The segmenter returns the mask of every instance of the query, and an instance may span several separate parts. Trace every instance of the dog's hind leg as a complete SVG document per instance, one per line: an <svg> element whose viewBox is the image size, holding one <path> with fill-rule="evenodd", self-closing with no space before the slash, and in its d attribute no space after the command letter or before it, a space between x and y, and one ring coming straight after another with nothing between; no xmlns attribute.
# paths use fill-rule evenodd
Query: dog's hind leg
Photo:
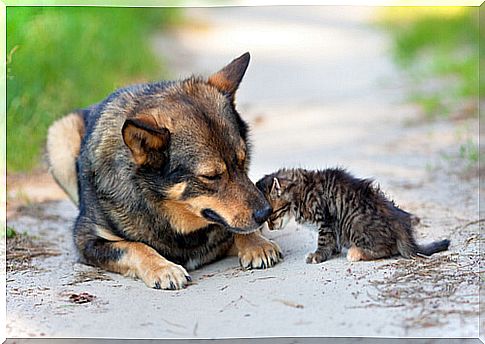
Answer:
<svg viewBox="0 0 485 344"><path fill-rule="evenodd" d="M48 163L50 172L56 181L76 205L78 205L78 189L76 169L76 160L79 154L80 150L81 141L85 131L84 122L82 115L82 110L68 115L54 122L49 128L47 136L47 142L46 146Z"/></svg>
<svg viewBox="0 0 485 344"><path fill-rule="evenodd" d="M349 249L347 255L347 260L352 262L361 261L367 261L390 257L395 255L398 253L397 249L395 245L381 245L372 249L367 249L361 248L353 244Z"/></svg>

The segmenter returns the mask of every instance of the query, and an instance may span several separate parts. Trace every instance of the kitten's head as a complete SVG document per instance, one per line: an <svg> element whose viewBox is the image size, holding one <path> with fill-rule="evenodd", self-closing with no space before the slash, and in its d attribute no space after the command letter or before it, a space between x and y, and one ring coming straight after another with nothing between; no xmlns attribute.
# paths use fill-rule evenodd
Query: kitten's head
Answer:
<svg viewBox="0 0 485 344"><path fill-rule="evenodd" d="M292 186L291 179L287 174L285 169L272 174L267 175L259 180L256 184L257 188L263 193L273 209L273 212L267 220L269 230L281 229L287 225L292 216L291 207L293 197L291 192Z"/></svg>

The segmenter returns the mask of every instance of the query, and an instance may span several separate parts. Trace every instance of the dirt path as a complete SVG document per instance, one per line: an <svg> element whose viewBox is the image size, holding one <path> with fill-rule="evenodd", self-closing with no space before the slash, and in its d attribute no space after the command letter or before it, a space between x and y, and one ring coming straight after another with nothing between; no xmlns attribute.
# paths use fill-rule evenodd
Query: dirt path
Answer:
<svg viewBox="0 0 485 344"><path fill-rule="evenodd" d="M315 247L315 234L293 224L283 231L267 233L284 249L285 261L274 268L264 271L241 271L235 258L228 258L192 273L195 284L183 291L165 292L148 289L140 282L77 264L68 228L76 216L76 209L66 201L30 204L9 217L9 226L42 237L49 243L42 245L59 254L10 266L7 276L8 336L126 337L139 338L285 336L478 336L478 178L459 155L460 144L468 137L476 141L478 126L475 120L422 122L417 108L402 104L406 86L388 58L388 43L383 34L367 26L373 8L267 8L222 8L188 10L190 24L168 36L155 37L154 45L172 66L173 77L182 77L193 71L209 74L245 51L251 51L252 62L238 94L238 109L251 125L254 148L251 176L254 180L282 166L322 167L339 165L362 177L374 177L398 204L423 218L417 236L422 242L449 237L452 241L451 250L427 260L410 261L395 259L364 263L350 263L342 256L320 265L306 265L303 257ZM72 295L83 292L96 296L90 303L73 303Z"/></svg>

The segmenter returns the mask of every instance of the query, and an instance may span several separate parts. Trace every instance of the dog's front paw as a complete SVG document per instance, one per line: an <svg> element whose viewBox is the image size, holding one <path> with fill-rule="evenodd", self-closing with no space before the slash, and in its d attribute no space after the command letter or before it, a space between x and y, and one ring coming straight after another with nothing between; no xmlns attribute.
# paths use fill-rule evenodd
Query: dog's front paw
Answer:
<svg viewBox="0 0 485 344"><path fill-rule="evenodd" d="M325 261L329 258L329 254L324 253L326 252L319 251L315 251L317 252L309 253L306 258L306 263L309 264L316 264L321 263Z"/></svg>
<svg viewBox="0 0 485 344"><path fill-rule="evenodd" d="M271 267L278 263L283 258L280 247L276 243L265 238L258 234L250 234L248 235L240 235L238 249L239 262L244 269L263 269Z"/></svg>
<svg viewBox="0 0 485 344"><path fill-rule="evenodd" d="M265 269L273 266L279 262L282 258L281 250L278 245L274 242L268 240L265 242L263 242L259 245L252 246L245 250L239 253L239 261L241 265L244 269Z"/></svg>
<svg viewBox="0 0 485 344"><path fill-rule="evenodd" d="M145 283L149 287L157 289L174 290L184 288L187 283L191 281L191 278L185 269L181 266L168 261L165 261L158 265L152 265L140 273L139 276Z"/></svg>

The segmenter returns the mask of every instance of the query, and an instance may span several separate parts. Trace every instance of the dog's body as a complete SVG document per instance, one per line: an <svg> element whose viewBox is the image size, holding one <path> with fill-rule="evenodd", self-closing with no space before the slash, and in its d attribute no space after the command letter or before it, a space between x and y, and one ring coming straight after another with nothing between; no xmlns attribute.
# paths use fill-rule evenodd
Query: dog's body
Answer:
<svg viewBox="0 0 485 344"><path fill-rule="evenodd" d="M50 128L47 143L48 158L53 176L79 206L80 212L74 227L75 242L83 262L127 275L139 277L150 287L166 289L182 288L190 278L184 268L193 269L230 253L238 253L242 266L255 268L271 266L280 259L279 248L256 231L271 213L271 207L247 176L250 155L247 137L247 127L234 107L234 94L249 64L249 54L245 54L208 79L192 78L182 81L137 85L118 90L100 103L62 118Z"/></svg>

